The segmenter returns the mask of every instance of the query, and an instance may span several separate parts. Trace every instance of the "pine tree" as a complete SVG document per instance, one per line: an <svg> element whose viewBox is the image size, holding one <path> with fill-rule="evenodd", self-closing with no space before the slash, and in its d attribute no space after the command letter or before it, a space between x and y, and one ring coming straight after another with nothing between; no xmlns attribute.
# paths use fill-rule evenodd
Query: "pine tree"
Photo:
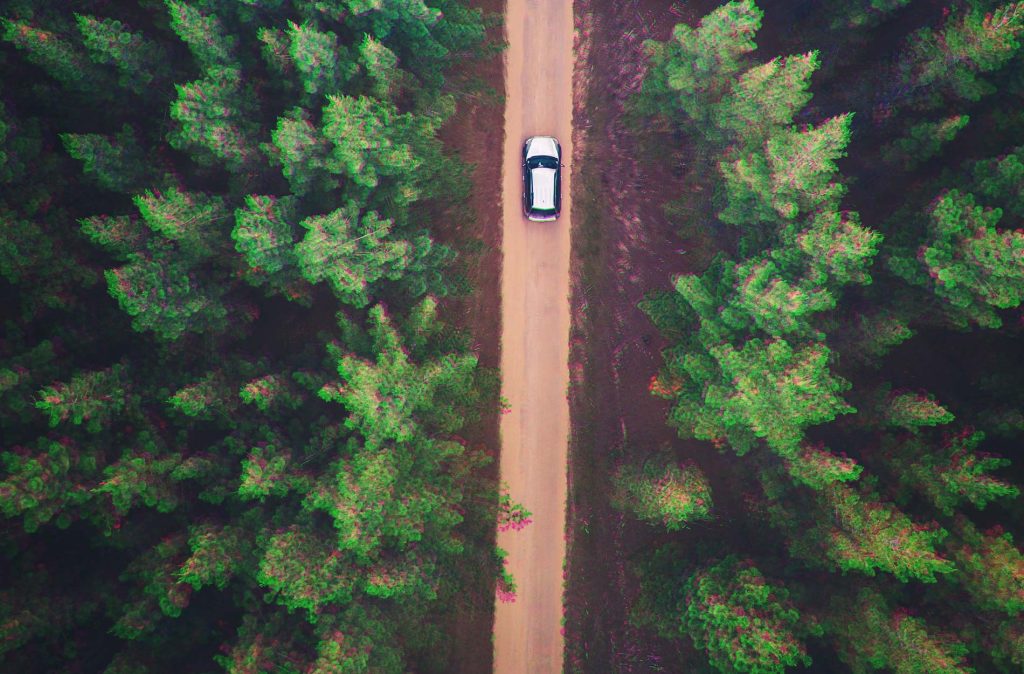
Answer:
<svg viewBox="0 0 1024 674"><path fill-rule="evenodd" d="M352 600L354 586L356 582L354 571L336 551L330 539L324 538L307 528L291 527L285 530L273 533L261 542L261 556L257 578L259 583L273 592L274 601L290 610L305 609L313 623L321 609L332 603L346 603Z"/></svg>
<svg viewBox="0 0 1024 674"><path fill-rule="evenodd" d="M14 183L21 180L25 177L28 165L39 159L42 143L38 121L34 119L30 120L19 119L0 101L0 183Z"/></svg>
<svg viewBox="0 0 1024 674"><path fill-rule="evenodd" d="M222 23L216 15L202 12L189 2L174 0L165 0L169 15L171 28L189 48L200 67L204 69L209 69L219 66L227 66L235 62L234 54L237 40L234 36L227 34Z"/></svg>
<svg viewBox="0 0 1024 674"><path fill-rule="evenodd" d="M169 452L160 438L147 430L127 439L122 442L129 443L124 448L121 456L103 469L103 478L90 492L104 499L108 498L116 517L124 517L135 507L141 505L164 513L173 511L179 504L179 490L170 475L181 462L181 454Z"/></svg>
<svg viewBox="0 0 1024 674"><path fill-rule="evenodd" d="M766 63L749 69L740 76L727 94L712 107L712 119L718 128L732 132L747 147L758 147L780 130L792 124L794 115L807 105L812 97L808 90L811 77L820 65L817 51L813 51L802 55L776 58Z"/></svg>
<svg viewBox="0 0 1024 674"><path fill-rule="evenodd" d="M967 518L958 515L954 529L957 541L951 545L951 554L958 567L960 580L978 607L984 610L1000 611L1010 616L1018 616L1024 609L1024 556L1014 544L1012 536L998 527L981 533Z"/></svg>
<svg viewBox="0 0 1024 674"><path fill-rule="evenodd" d="M1024 29L1024 2L1008 2L989 13L976 6L960 15L951 17L940 31L926 29L918 32L911 39L910 59L906 66L906 79L915 85L960 98L975 101L994 92L995 88L978 75L998 70L1014 57L1020 47L1020 36ZM936 107L941 99L934 99Z"/></svg>
<svg viewBox="0 0 1024 674"><path fill-rule="evenodd" d="M223 221L230 217L221 198L197 192L184 192L175 187L160 191L147 190L144 194L133 197L133 201L146 225L154 232L171 241L190 258L208 257L217 251Z"/></svg>
<svg viewBox="0 0 1024 674"><path fill-rule="evenodd" d="M294 197L277 198L270 196L248 195L245 200L245 208L235 209L235 225L231 233L237 251L244 256L247 266L244 276L248 282L258 287L262 286L291 300L307 305L310 301L310 289L300 274L294 246L294 226L297 203Z"/></svg>
<svg viewBox="0 0 1024 674"><path fill-rule="evenodd" d="M249 93L244 90L241 70L235 66L212 66L205 71L203 78L184 84L176 84L177 98L171 105L170 116L177 124L167 137L173 148L189 152L193 159L201 165L219 164L232 173L243 173L243 169L256 161L258 157L252 138L255 132L254 124L246 114L251 106Z"/></svg>
<svg viewBox="0 0 1024 674"><path fill-rule="evenodd" d="M29 22L0 18L0 38L14 45L17 49L25 51L27 58L64 86L77 91L91 90L102 91L103 73L94 66L81 48L65 36Z"/></svg>
<svg viewBox="0 0 1024 674"><path fill-rule="evenodd" d="M93 242L121 261L127 261L138 251L144 247L147 238L147 234L138 218L132 215L112 216L99 215L81 219L79 223L83 234Z"/></svg>
<svg viewBox="0 0 1024 674"><path fill-rule="evenodd" d="M327 511L332 517L337 537L337 548L353 556L358 565L366 567L380 563L390 557L392 561L403 566L423 554L415 549L433 520L438 518L444 507L442 500L422 488L420 470L407 464L409 454L415 455L433 447L403 449L388 447L377 449L359 448L350 459L338 465L335 476L315 487L306 500L307 508ZM367 585L364 589L370 592L376 580L371 576L359 580ZM399 554L407 560L394 559Z"/></svg>
<svg viewBox="0 0 1024 674"><path fill-rule="evenodd" d="M804 279L794 279L793 283L786 279L773 261L755 258L736 265L736 295L724 309L734 315L740 312L750 317L753 326L772 337L780 337L790 334L821 339L821 333L812 327L810 321L814 314L834 309L836 303L833 295L824 287Z"/></svg>
<svg viewBox="0 0 1024 674"><path fill-rule="evenodd" d="M239 527L202 522L189 527L189 546L192 554L183 564L177 574L180 581L189 584L195 590L199 590L206 586L213 586L222 591L232 577L246 566L247 558L251 553L252 540L248 532Z"/></svg>
<svg viewBox="0 0 1024 674"><path fill-rule="evenodd" d="M464 420L455 410L464 406L472 384L477 362L476 356L448 354L421 364L411 362L404 349L399 335L382 307L378 305L370 309L369 316L376 357L373 362L343 354L338 363L338 371L342 379L340 383L321 389L321 398L340 402L350 412L345 425L358 430L372 449L387 441L402 443L412 440L426 423L446 433L457 432Z"/></svg>
<svg viewBox="0 0 1024 674"><path fill-rule="evenodd" d="M612 498L612 504L621 509L627 509L643 520L663 525L669 532L684 528L691 522L710 519L713 506L708 482L702 471L694 464L681 464L668 456L658 456L647 459L640 468L626 464L618 470L613 478L615 492Z"/></svg>
<svg viewBox="0 0 1024 674"><path fill-rule="evenodd" d="M261 442L250 449L248 456L242 461L240 482L237 492L239 497L244 500L256 499L262 502L268 496L282 497L296 484L295 472L291 453L279 440L275 442Z"/></svg>
<svg viewBox="0 0 1024 674"><path fill-rule="evenodd" d="M899 166L906 171L911 171L923 162L928 161L939 154L943 146L953 140L962 129L968 124L970 119L968 115L953 115L936 122L921 122L914 125L908 130L907 134L881 149L883 159L887 162Z"/></svg>
<svg viewBox="0 0 1024 674"><path fill-rule="evenodd" d="M312 122L310 113L302 108L294 108L278 119L276 127L272 133L273 150L272 155L281 166L283 174L288 181L293 194L301 196L311 193L327 192L339 187L339 178L328 171L328 155L330 148L326 139L322 137Z"/></svg>
<svg viewBox="0 0 1024 674"><path fill-rule="evenodd" d="M366 306L371 300L371 285L382 279L398 280L409 260L410 246L408 242L390 238L393 222L381 218L371 210L360 215L358 204L350 201L346 206L323 216L307 218L301 224L308 232L295 249L295 255L304 277L313 284L327 279L335 294L342 302L358 307Z"/></svg>
<svg viewBox="0 0 1024 674"><path fill-rule="evenodd" d="M695 30L684 24L675 25L671 40L664 42L648 41L644 43L650 65L640 93L634 102L636 112L648 116L663 116L674 124L679 123L682 112L702 129L710 128L711 105L718 102L732 89L733 80L746 64L746 55L755 49L754 37L761 24L763 13L751 0L727 2L702 19Z"/></svg>
<svg viewBox="0 0 1024 674"><path fill-rule="evenodd" d="M114 635L124 639L138 639L156 630L165 617L178 618L191 601L192 586L178 582L176 573L187 550L186 538L182 535L175 535L160 541L131 562L120 578L129 599L114 609L116 620L111 630Z"/></svg>
<svg viewBox="0 0 1024 674"><path fill-rule="evenodd" d="M880 593L868 588L862 588L853 602L846 598L838 598L833 601L830 631L837 635L836 643L843 661L857 674L866 673L884 669L899 674L967 674L976 671L965 662L967 647L952 636L933 631L925 621L901 609L892 610Z"/></svg>
<svg viewBox="0 0 1024 674"><path fill-rule="evenodd" d="M47 642L69 628L73 627L92 611L84 603L76 605L72 597L60 592L54 592L54 579L42 564L36 564L34 568L25 568L12 575L12 583L0 590L0 657L7 664L16 668L17 662L12 656L17 654L17 650L36 639ZM25 667L39 666L40 661L24 662Z"/></svg>
<svg viewBox="0 0 1024 674"><path fill-rule="evenodd" d="M398 59L394 52L367 33L358 47L360 65L372 83L370 93L376 98L383 100L393 100L404 86L405 79L404 74L398 67Z"/></svg>
<svg viewBox="0 0 1024 674"><path fill-rule="evenodd" d="M939 403L935 401L933 396L923 393L903 393L890 395L885 401L882 413L887 423L893 426L902 428L915 433L923 427L949 424L955 416Z"/></svg>
<svg viewBox="0 0 1024 674"><path fill-rule="evenodd" d="M307 94L322 96L336 94L353 75L357 66L352 63L345 47L338 45L336 35L331 32L321 32L307 22L299 25L289 21L287 36L289 43L288 52L292 63L298 72L301 85Z"/></svg>
<svg viewBox="0 0 1024 674"><path fill-rule="evenodd" d="M167 399L167 404L176 411L189 417L209 419L217 416L231 414L237 407L239 401L222 371L214 370L207 373L196 382L185 386L179 389Z"/></svg>
<svg viewBox="0 0 1024 674"><path fill-rule="evenodd" d="M997 328L1003 324L995 309L1016 308L1024 299L1024 231L995 229L1002 216L1001 209L986 209L976 204L973 195L951 190L938 198L929 211L928 237L913 257L904 251L894 254L890 260L892 270L913 284L925 286L948 304L948 315L955 325L964 326L969 321L988 328Z"/></svg>
<svg viewBox="0 0 1024 674"><path fill-rule="evenodd" d="M116 19L107 18L103 19L88 15L75 14L75 19L91 60L97 63L113 65L117 69L119 85L138 94L145 94L154 83L161 82L167 78L169 60L163 47L158 43L148 39L141 33L132 31L128 25Z"/></svg>
<svg viewBox="0 0 1024 674"><path fill-rule="evenodd" d="M97 278L95 270L84 263L76 249L61 235L64 227L71 228L63 211L45 213L41 210L46 205L41 201L33 198L26 204L20 204L29 211L23 214L10 210L0 201L0 276L18 289L18 296L24 311L23 319L29 321L46 309L71 309L75 304L78 289L95 285Z"/></svg>
<svg viewBox="0 0 1024 674"><path fill-rule="evenodd" d="M25 345L21 336L8 323L5 327L6 339L0 351L4 355L0 360L0 407L5 411L0 417L0 428L11 434L4 437L12 438L16 428L24 424L31 424L39 418L35 407L36 393L44 383L51 383L57 380L59 370L54 340L44 340L30 347Z"/></svg>
<svg viewBox="0 0 1024 674"><path fill-rule="evenodd" d="M282 405L293 409L301 405L303 398L292 387L286 377L276 374L270 374L247 381L240 389L239 396L243 403L255 405L260 411L265 412L269 410L274 406Z"/></svg>
<svg viewBox="0 0 1024 674"><path fill-rule="evenodd" d="M1013 672L1019 670L1024 664L1024 630L1017 619L1011 619L1002 623L997 631L989 641L992 655L998 667L1005 672Z"/></svg>
<svg viewBox="0 0 1024 674"><path fill-rule="evenodd" d="M405 317L400 321L399 330L403 337L410 356L415 359L422 360L433 356L440 355L437 348L440 341L443 347L449 345L442 342L444 335L444 325L440 320L438 314L438 302L433 296L427 296L413 306Z"/></svg>
<svg viewBox="0 0 1024 674"><path fill-rule="evenodd" d="M866 365L876 368L880 367L883 359L892 349L914 336L915 332L909 326L903 317L889 309L883 309L868 313L856 314L852 325L842 327L842 332L850 336L851 341L850 346L842 351Z"/></svg>
<svg viewBox="0 0 1024 674"><path fill-rule="evenodd" d="M343 175L355 184L368 189L376 188L384 176L402 177L414 174L423 159L415 155L405 136L414 130L414 120L410 114L400 114L393 105L362 96L356 98L342 95L328 97L328 102L323 111L323 135L333 146L327 165L328 170ZM416 196L413 186L405 184L398 195L406 204Z"/></svg>
<svg viewBox="0 0 1024 674"><path fill-rule="evenodd" d="M939 510L947 515L952 515L958 507L966 503L982 508L999 498L1016 498L1020 493L1019 488L988 473L1010 465L1010 461L993 455L974 451L984 439L984 432L967 430L958 434L947 436L941 444L928 442L922 438L903 438L897 441L891 441L883 448L894 473L905 487L920 492Z"/></svg>
<svg viewBox="0 0 1024 674"><path fill-rule="evenodd" d="M841 0L829 4L829 14L834 17L832 23L833 29L848 28L869 28L885 20L888 15L909 4L910 0Z"/></svg>
<svg viewBox="0 0 1024 674"><path fill-rule="evenodd" d="M785 461L785 465L790 476L797 482L815 489L823 489L832 484L840 482L848 482L858 479L864 468L855 461L847 456L837 456L826 448L820 446L805 444L798 453Z"/></svg>
<svg viewBox="0 0 1024 674"><path fill-rule="evenodd" d="M830 421L838 415L855 411L837 395L850 386L843 380L832 376L828 369L829 349L821 344L812 344L795 349L783 340L769 341L751 340L738 350L728 344L714 348L711 353L721 370L719 381L708 388L704 403L706 409L720 416L719 437L725 436L738 452L751 447L750 435L765 439L770 448L785 458L797 452L807 427ZM673 421L681 421L678 407L671 412Z"/></svg>
<svg viewBox="0 0 1024 674"><path fill-rule="evenodd" d="M139 192L146 186L152 184L153 174L146 155L136 139L134 129L126 123L118 134L110 136L99 134L61 134L60 137L69 155L83 163L84 172L95 180L101 187L124 194L133 194Z"/></svg>
<svg viewBox="0 0 1024 674"><path fill-rule="evenodd" d="M807 276L810 281L833 286L853 283L868 284L872 281L869 270L883 237L874 230L862 226L858 213L850 211L839 212L826 210L815 214L808 227L796 237L796 246L806 256Z"/></svg>
<svg viewBox="0 0 1024 674"><path fill-rule="evenodd" d="M803 639L808 633L807 627L801 624L800 614L788 597L789 593L784 588L769 583L751 561L730 556L696 571L685 583L685 596L680 632L691 636L696 647L706 649L711 666L721 672L783 673L788 667L811 664Z"/></svg>
<svg viewBox="0 0 1024 674"><path fill-rule="evenodd" d="M845 188L833 180L837 170L836 161L846 155L845 149L850 140L851 113L828 119L816 128L810 126L805 130L781 130L767 140L763 148L734 160L720 163L720 168L725 179L728 206L718 215L722 221L734 225L757 224L763 222L784 223L800 215L820 210L835 210L839 200L845 192Z"/></svg>
<svg viewBox="0 0 1024 674"><path fill-rule="evenodd" d="M0 484L0 512L7 518L22 517L24 531L31 533L37 531L41 525L54 521L63 528L77 518L77 508L90 499L88 493L79 482L95 478L95 460L81 452L78 446L67 437L57 441L41 437L31 446L6 448L0 456L5 475Z"/></svg>
<svg viewBox="0 0 1024 674"><path fill-rule="evenodd" d="M186 332L223 331L227 326L228 310L222 300L224 289L212 284L208 286L201 285L191 271L189 263L181 257L173 247L161 242L151 243L149 252L132 255L128 264L105 272L109 293L131 317L134 329L141 332L152 331L163 340L175 340Z"/></svg>
<svg viewBox="0 0 1024 674"><path fill-rule="evenodd" d="M383 674L400 674L406 670L401 651L397 644L394 623L374 608L356 605L334 615L327 616L318 623L316 630L317 643L316 658L308 670L312 674L332 674L336 672L379 672Z"/></svg>
<svg viewBox="0 0 1024 674"><path fill-rule="evenodd" d="M990 159L977 162L972 169L972 179L978 195L1003 207L1003 211L1024 218L1024 145L1009 153Z"/></svg>
<svg viewBox="0 0 1024 674"><path fill-rule="evenodd" d="M280 82L286 86L291 82L295 72L295 68L289 50L289 43L286 33L282 30L265 26L258 29L257 36L261 44L261 53L267 66Z"/></svg>
<svg viewBox="0 0 1024 674"><path fill-rule="evenodd" d="M979 415L980 425L990 431L992 435L1003 437L1015 437L1017 433L1024 429L1024 409L1015 409L1010 406L999 406L982 411Z"/></svg>
<svg viewBox="0 0 1024 674"><path fill-rule="evenodd" d="M241 620L234 643L222 645L222 654L215 655L213 659L230 674L256 674L285 666L297 667L307 661L307 656L302 651L301 625L294 622L282 611L257 605L248 609Z"/></svg>
<svg viewBox="0 0 1024 674"><path fill-rule="evenodd" d="M125 369L121 364L107 369L77 374L67 383L55 383L40 390L35 407L48 414L50 427L54 427L69 420L76 425L86 424L87 429L92 432L98 432L112 416L116 415L124 408L127 401Z"/></svg>
<svg viewBox="0 0 1024 674"><path fill-rule="evenodd" d="M946 531L934 525L918 525L893 504L879 499L876 494L837 482L820 487L799 509L794 509L799 497L778 478L765 475L763 482L768 500L767 509L769 520L786 534L790 553L813 565L831 567L844 573L853 570L873 577L878 569L892 574L904 583L912 579L927 583L936 582L937 575L955 572L955 565L936 551L936 547L947 535Z"/></svg>

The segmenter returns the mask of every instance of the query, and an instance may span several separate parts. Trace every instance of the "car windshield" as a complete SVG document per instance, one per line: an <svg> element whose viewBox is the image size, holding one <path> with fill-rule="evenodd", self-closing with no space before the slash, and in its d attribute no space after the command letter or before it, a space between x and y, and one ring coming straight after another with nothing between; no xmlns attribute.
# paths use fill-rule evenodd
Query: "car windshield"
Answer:
<svg viewBox="0 0 1024 674"><path fill-rule="evenodd" d="M555 158L546 156L536 156L538 157L533 157L528 160L528 164L530 168L558 168L559 164Z"/></svg>

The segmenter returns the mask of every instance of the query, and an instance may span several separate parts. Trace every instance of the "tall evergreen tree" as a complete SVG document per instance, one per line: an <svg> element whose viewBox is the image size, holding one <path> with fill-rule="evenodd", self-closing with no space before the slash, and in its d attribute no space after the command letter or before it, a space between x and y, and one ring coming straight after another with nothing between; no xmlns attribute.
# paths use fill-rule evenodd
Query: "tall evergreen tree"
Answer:
<svg viewBox="0 0 1024 674"><path fill-rule="evenodd" d="M901 484L908 488L921 493L941 512L948 516L953 515L956 509L967 503L983 509L988 503L1001 498L1015 498L1021 493L1018 487L990 473L1011 464L1009 460L994 455L974 451L984 438L984 433L968 429L958 434L947 436L938 446L920 437L891 440L883 448L887 461Z"/></svg>
<svg viewBox="0 0 1024 674"><path fill-rule="evenodd" d="M791 667L811 664L803 639L809 632L808 626L801 623L800 613L788 599L788 592L782 587L769 583L751 561L731 556L696 571L685 583L685 605L682 610L682 627L691 637L697 647L706 649L712 666L720 672L743 672L780 673Z"/></svg>
<svg viewBox="0 0 1024 674"><path fill-rule="evenodd" d="M995 92L995 87L979 75L996 70L1012 59L1020 48L1020 37L1024 29L1024 2L1007 2L988 12L977 6L951 15L941 30L924 29L913 36L910 61L906 66L906 78L916 85L938 93L974 101ZM932 98L936 108L941 98Z"/></svg>
<svg viewBox="0 0 1024 674"><path fill-rule="evenodd" d="M676 124L680 110L696 122L699 128L706 128L710 120L712 105L719 102L732 88L732 81L746 65L746 55L755 50L754 35L760 27L763 13L751 0L741 0L726 3L701 20L696 30L680 23L674 27L672 39L663 43L649 41L644 44L650 64L649 74L644 78L642 91L635 103L638 113L646 115L661 115Z"/></svg>
<svg viewBox="0 0 1024 674"><path fill-rule="evenodd" d="M892 270L911 283L927 288L946 303L948 316L955 325L966 326L968 322L995 329L1003 324L996 310L1018 307L1024 298L1024 231L996 229L1002 217L1001 209L988 209L976 204L973 195L952 190L940 196L929 209L928 238L915 253L900 250L889 259Z"/></svg>
<svg viewBox="0 0 1024 674"><path fill-rule="evenodd" d="M819 210L834 210L846 189L833 179L837 169L835 162L846 154L845 150L850 140L851 114L831 118L816 128L780 131L766 141L763 149L721 165L728 196L728 206L718 215L724 222L737 225L784 221Z"/></svg>
<svg viewBox="0 0 1024 674"><path fill-rule="evenodd" d="M118 85L138 94L145 94L154 83L165 81L169 74L167 53L162 46L139 32L132 31L128 25L116 19L76 14L75 19L90 57L96 63L113 65L118 72Z"/></svg>
<svg viewBox="0 0 1024 674"><path fill-rule="evenodd" d="M345 303L360 307L366 306L371 300L371 286L381 279L398 280L412 255L410 242L390 238L393 222L381 218L375 211L360 214L358 205L351 201L346 206L323 216L307 218L301 224L308 232L295 249L295 256L305 278L313 284L326 279L337 297Z"/></svg>
<svg viewBox="0 0 1024 674"><path fill-rule="evenodd" d="M882 595L866 588L860 590L853 602L838 599L833 602L832 628L840 639L840 655L852 671L859 673L888 670L901 674L924 674L929 671L938 674L966 674L976 671L965 662L967 647L951 635L938 633L923 620L904 610L890 608Z"/></svg>

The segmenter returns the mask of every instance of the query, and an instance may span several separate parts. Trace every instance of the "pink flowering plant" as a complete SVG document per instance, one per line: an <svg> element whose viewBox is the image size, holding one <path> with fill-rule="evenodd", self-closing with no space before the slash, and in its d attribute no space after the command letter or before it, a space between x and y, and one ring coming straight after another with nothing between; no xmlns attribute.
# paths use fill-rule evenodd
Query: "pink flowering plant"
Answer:
<svg viewBox="0 0 1024 674"><path fill-rule="evenodd" d="M499 574L496 586L496 597L503 603L511 603L515 602L517 588L515 580L508 568L507 551L499 547L495 549L496 557L500 565L499 570Z"/></svg>
<svg viewBox="0 0 1024 674"><path fill-rule="evenodd" d="M521 504L512 500L508 492L508 485L503 483L499 501L498 524L498 531L502 532L507 531L518 531L524 528L532 522L532 513Z"/></svg>

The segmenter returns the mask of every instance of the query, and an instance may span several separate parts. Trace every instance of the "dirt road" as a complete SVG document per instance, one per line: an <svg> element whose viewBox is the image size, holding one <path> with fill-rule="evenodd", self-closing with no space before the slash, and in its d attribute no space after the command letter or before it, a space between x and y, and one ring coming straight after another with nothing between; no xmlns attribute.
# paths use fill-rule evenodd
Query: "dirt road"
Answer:
<svg viewBox="0 0 1024 674"><path fill-rule="evenodd" d="M509 567L518 585L516 602L496 605L493 671L504 674L544 674L562 671L564 643L561 628L562 611L567 454L569 416L566 395L568 382L570 201L569 169L571 157L573 12L571 0L506 0L506 97L503 169L502 388L512 410L501 420L501 477L509 486L511 496L533 512L533 523L521 531L498 533L498 545L509 552ZM562 172L562 216L555 222L528 222L521 213L521 159L522 142L531 135L553 135L559 139L567 169Z"/></svg>

